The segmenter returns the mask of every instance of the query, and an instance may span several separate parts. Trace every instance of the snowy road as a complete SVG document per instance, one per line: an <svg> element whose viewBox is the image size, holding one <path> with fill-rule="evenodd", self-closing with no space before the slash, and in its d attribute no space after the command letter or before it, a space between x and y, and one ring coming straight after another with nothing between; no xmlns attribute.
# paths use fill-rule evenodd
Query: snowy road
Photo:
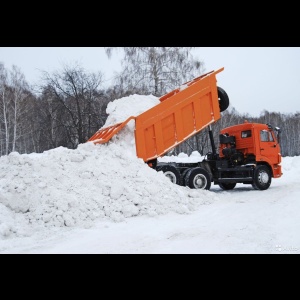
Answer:
<svg viewBox="0 0 300 300"><path fill-rule="evenodd" d="M75 229L65 228L57 230L48 237L44 237L41 241L39 235L17 240L0 253L100 253L104 254L123 253L166 253L251 253L300 254L300 219L299 190L295 181L288 182L288 178L293 176L274 180L270 188L265 191L257 191L248 186L240 184L232 191L224 191L213 185L211 192L216 197L203 202L199 209L189 214L180 214L172 213L155 217L141 216L126 219L126 221L118 223L107 221L98 222L93 228L85 229Z"/></svg>

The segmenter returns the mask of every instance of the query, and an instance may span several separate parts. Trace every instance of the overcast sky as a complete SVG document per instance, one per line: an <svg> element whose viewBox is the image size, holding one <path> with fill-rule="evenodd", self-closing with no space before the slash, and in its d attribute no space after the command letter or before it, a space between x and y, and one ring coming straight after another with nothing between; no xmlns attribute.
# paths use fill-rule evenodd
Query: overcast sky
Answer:
<svg viewBox="0 0 300 300"><path fill-rule="evenodd" d="M226 91L230 99L231 104L239 113L248 113L252 116L258 116L265 109L269 111L288 113L300 112L300 94L297 89L300 84L300 47L201 47L193 51L194 57L203 61L207 72L224 67L224 71L217 75L218 85ZM42 70L50 72L61 69L62 65L77 62L88 71L95 72L99 71L103 72L107 80L113 76L114 72L120 71L121 65L122 52L114 52L112 58L108 60L103 47L0 47L0 60L9 70L13 64L19 67L30 84L38 83Z"/></svg>

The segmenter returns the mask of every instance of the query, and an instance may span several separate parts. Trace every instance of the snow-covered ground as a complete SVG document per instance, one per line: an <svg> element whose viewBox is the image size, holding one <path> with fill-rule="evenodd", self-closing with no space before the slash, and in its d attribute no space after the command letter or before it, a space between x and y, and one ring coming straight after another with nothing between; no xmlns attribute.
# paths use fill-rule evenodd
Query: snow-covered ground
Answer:
<svg viewBox="0 0 300 300"><path fill-rule="evenodd" d="M283 177L273 180L270 188L265 191L254 190L251 185L238 184L234 190L224 191L213 185L210 191L202 190L194 190L173 184L161 173L150 168L140 159L136 157L133 130L135 121L130 121L126 127L107 144L95 145L90 142L80 145L74 150L61 147L38 154L24 154L14 153L0 157L0 253L205 253L284 253L293 254L300 253L300 192L298 188L300 181L300 157L284 157L282 163ZM109 114L105 127L123 120L132 115L137 115L158 103L157 97L133 95L111 102L106 110ZM190 158L181 153L181 159L200 159L195 151Z"/></svg>

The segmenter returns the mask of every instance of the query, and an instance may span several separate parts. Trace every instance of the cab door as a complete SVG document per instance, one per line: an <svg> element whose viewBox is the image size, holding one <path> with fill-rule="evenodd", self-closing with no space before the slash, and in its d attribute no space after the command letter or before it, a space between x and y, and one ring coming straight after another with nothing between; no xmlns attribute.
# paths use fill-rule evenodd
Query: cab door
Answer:
<svg viewBox="0 0 300 300"><path fill-rule="evenodd" d="M268 129L260 129L259 131L260 147L259 147L261 155L266 157L274 164L279 164L281 160L280 150L280 146L277 140L273 131Z"/></svg>

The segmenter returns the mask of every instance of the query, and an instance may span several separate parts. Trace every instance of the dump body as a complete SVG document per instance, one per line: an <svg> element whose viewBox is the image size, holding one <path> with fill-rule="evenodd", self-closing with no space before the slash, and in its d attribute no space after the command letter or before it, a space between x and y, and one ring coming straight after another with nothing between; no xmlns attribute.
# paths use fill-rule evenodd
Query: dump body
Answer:
<svg viewBox="0 0 300 300"><path fill-rule="evenodd" d="M152 108L137 116L131 116L125 121L99 130L87 141L93 141L95 144L107 142L132 119L135 119L135 133L136 151L137 157L141 158L146 162L161 156L179 144L183 142L203 129L220 119L220 111L217 85L216 74L224 70L222 67L221 69L207 73L192 80L184 84L180 87L165 95L160 98L160 103Z"/></svg>

